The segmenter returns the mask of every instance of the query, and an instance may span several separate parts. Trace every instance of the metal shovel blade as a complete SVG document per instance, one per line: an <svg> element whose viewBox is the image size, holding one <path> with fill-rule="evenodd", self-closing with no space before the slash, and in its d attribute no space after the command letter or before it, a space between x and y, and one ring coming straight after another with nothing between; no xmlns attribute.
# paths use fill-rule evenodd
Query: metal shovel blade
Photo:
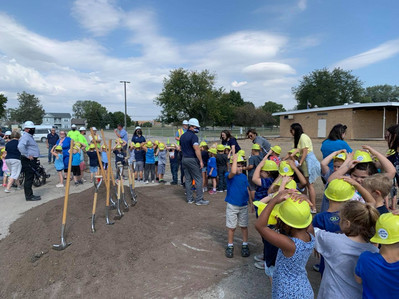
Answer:
<svg viewBox="0 0 399 299"><path fill-rule="evenodd" d="M52 247L54 250L61 251L65 249L70 245L73 243L67 243L66 244L65 239L62 238L61 240L61 244L54 244Z"/></svg>

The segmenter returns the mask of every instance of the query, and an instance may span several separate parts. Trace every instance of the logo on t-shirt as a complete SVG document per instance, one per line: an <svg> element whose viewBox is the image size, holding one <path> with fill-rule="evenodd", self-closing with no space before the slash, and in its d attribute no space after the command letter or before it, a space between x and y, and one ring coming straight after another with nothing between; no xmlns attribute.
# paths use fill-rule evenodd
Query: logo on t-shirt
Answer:
<svg viewBox="0 0 399 299"><path fill-rule="evenodd" d="M336 222L340 220L339 216L331 216L330 219L331 222Z"/></svg>
<svg viewBox="0 0 399 299"><path fill-rule="evenodd" d="M378 234L381 239L387 239L388 237L388 232L384 229L382 228L378 230Z"/></svg>

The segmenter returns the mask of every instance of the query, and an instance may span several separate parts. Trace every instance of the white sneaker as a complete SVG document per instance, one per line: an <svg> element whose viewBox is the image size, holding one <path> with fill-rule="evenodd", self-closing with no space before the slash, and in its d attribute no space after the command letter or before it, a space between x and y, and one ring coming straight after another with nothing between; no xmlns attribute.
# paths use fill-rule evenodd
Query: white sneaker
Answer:
<svg viewBox="0 0 399 299"><path fill-rule="evenodd" d="M8 189L4 189L4 192L7 193L11 193L12 191Z"/></svg>
<svg viewBox="0 0 399 299"><path fill-rule="evenodd" d="M152 182L153 183L155 183L153 179Z"/></svg>
<svg viewBox="0 0 399 299"><path fill-rule="evenodd" d="M207 186L206 188L205 186L203 189L203 192L207 192L208 190Z"/></svg>
<svg viewBox="0 0 399 299"><path fill-rule="evenodd" d="M64 187L64 185L60 183L55 186L58 188Z"/></svg>
<svg viewBox="0 0 399 299"><path fill-rule="evenodd" d="M145 184L148 184L150 182L147 180L146 179Z"/></svg>

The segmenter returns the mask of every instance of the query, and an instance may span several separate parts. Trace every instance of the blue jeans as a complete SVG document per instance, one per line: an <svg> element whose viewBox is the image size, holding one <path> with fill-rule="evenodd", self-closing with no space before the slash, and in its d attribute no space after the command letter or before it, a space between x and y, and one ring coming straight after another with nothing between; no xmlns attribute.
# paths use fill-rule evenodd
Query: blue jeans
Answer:
<svg viewBox="0 0 399 299"><path fill-rule="evenodd" d="M51 154L51 150L54 146L54 144L49 144L48 153L48 160L49 164L51 162L53 162L54 164L55 160L56 157Z"/></svg>
<svg viewBox="0 0 399 299"><path fill-rule="evenodd" d="M219 179L218 190L219 191L227 190L227 184L225 175L227 171L227 169L223 168L218 168L217 171Z"/></svg>
<svg viewBox="0 0 399 299"><path fill-rule="evenodd" d="M173 181L172 179L172 181L177 184L178 182L178 174L179 164L177 163L172 163L170 164L172 176Z"/></svg>

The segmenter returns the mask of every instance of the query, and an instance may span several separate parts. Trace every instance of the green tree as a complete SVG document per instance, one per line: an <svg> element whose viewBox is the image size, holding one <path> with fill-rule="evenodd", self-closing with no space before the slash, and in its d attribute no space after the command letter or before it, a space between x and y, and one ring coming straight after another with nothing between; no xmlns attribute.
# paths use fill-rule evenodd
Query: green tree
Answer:
<svg viewBox="0 0 399 299"><path fill-rule="evenodd" d="M115 127L119 124L125 125L124 124L124 113L120 111L118 111L116 112L110 113L112 116L113 123L109 125L111 125L111 127ZM129 115L126 115L126 121L127 127L130 127L132 123L132 121Z"/></svg>
<svg viewBox="0 0 399 299"><path fill-rule="evenodd" d="M152 127L152 123L150 122L145 122L140 126L143 127Z"/></svg>
<svg viewBox="0 0 399 299"><path fill-rule="evenodd" d="M3 95L5 94L0 94L0 118L4 117L6 113L5 114L6 110L6 104L8 100L6 96Z"/></svg>
<svg viewBox="0 0 399 299"><path fill-rule="evenodd" d="M284 105L271 101L266 101L262 107L262 108L264 111L270 114L272 114L276 112L284 112L287 110L282 106ZM280 118L277 116L274 117L275 121L275 124L279 124Z"/></svg>
<svg viewBox="0 0 399 299"><path fill-rule="evenodd" d="M235 108L235 115L234 124L237 125L247 127L259 126L275 124L275 120L270 113L267 112L261 107L256 108L252 102L247 102L242 106Z"/></svg>
<svg viewBox="0 0 399 299"><path fill-rule="evenodd" d="M364 91L362 87L362 83L358 78L351 74L351 71L347 71L337 68L331 71L325 68L323 69L314 71L308 75L304 76L300 82L299 86L292 88L292 90L297 102L297 109L304 109L308 108L341 105L352 102L367 102L364 96Z"/></svg>
<svg viewBox="0 0 399 299"><path fill-rule="evenodd" d="M222 91L214 87L215 76L207 70L200 72L185 70L180 68L170 72L169 77L164 79L162 91L153 102L162 108L160 119L165 123L169 123L180 124L182 120L193 117L197 118L202 125L214 125L219 119L220 114L219 109L220 101L219 101Z"/></svg>
<svg viewBox="0 0 399 299"><path fill-rule="evenodd" d="M399 100L399 87L385 84L386 85L379 85L368 87L365 90L365 96L369 101L374 102L398 102Z"/></svg>
<svg viewBox="0 0 399 299"><path fill-rule="evenodd" d="M19 104L18 108L11 110L11 119L16 121L22 123L28 120L33 122L38 125L42 123L43 117L45 113L43 107L40 103L40 100L32 94L29 94L24 91L20 94L18 92L18 100Z"/></svg>
<svg viewBox="0 0 399 299"><path fill-rule="evenodd" d="M97 102L95 101L88 100L84 101L78 101L73 105L72 109L76 118L81 118L86 119L89 127L94 126L98 128L104 128L110 121L110 119L106 108Z"/></svg>
<svg viewBox="0 0 399 299"><path fill-rule="evenodd" d="M217 116L217 120L216 125L224 126L228 125L231 126L234 124L235 112L236 107L241 107L245 104L244 100L241 96L240 92L239 92L232 90L228 93L223 93L220 98L218 103L219 109L219 113L221 113Z"/></svg>

